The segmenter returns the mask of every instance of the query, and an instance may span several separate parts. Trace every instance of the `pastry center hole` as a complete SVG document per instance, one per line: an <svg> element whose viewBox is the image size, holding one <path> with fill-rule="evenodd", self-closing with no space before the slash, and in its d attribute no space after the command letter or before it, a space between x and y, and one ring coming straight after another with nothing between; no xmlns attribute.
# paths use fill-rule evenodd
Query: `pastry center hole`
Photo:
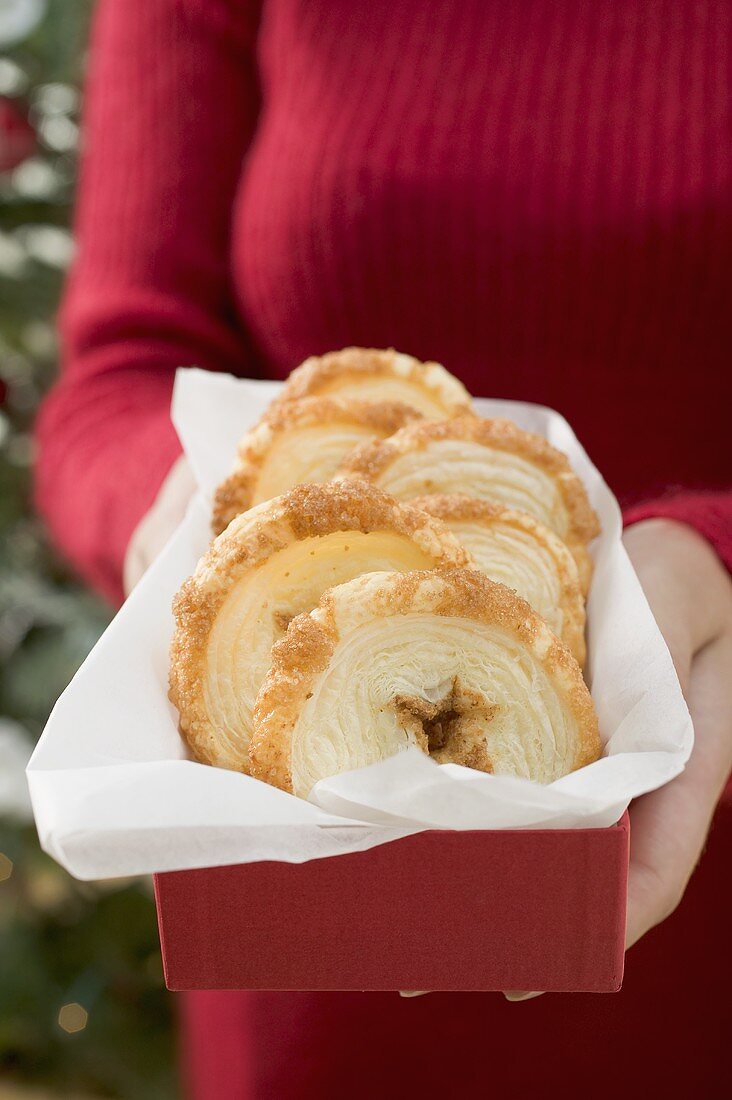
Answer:
<svg viewBox="0 0 732 1100"><path fill-rule="evenodd" d="M418 746L438 763L455 763L489 772L493 769L486 745L487 729L499 709L479 693L463 687L456 676L449 691L442 700L433 703L417 695L399 694L394 697L393 703L400 726L413 736Z"/></svg>
<svg viewBox="0 0 732 1100"><path fill-rule="evenodd" d="M275 611L273 614L273 620L277 629L283 633L287 631L290 623L295 616L292 614L286 613L282 611Z"/></svg>
<svg viewBox="0 0 732 1100"><path fill-rule="evenodd" d="M425 718L422 723L423 733L427 741L427 751L432 754L445 748L454 737L462 715L450 705L438 711L433 718Z"/></svg>

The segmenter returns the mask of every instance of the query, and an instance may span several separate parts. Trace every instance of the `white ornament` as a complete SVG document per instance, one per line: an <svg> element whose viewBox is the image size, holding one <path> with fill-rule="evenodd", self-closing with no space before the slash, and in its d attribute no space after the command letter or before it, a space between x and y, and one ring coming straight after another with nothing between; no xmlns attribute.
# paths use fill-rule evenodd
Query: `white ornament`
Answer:
<svg viewBox="0 0 732 1100"><path fill-rule="evenodd" d="M0 46L7 46L22 40L36 27L45 13L47 5L47 0L0 0Z"/></svg>

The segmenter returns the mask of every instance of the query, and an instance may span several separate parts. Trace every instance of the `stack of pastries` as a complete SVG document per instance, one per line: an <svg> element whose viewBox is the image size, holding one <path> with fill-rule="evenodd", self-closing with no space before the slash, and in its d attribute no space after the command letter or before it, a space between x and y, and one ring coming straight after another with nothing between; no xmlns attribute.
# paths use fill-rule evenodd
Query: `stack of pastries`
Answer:
<svg viewBox="0 0 732 1100"><path fill-rule="evenodd" d="M565 455L508 420L477 417L468 392L441 366L391 351L351 348L308 360L293 372L258 425L243 437L231 472L215 495L212 523L215 539L174 601L175 628L171 651L170 698L179 711L181 731L197 760L242 771L304 798L322 778L380 761L412 745L439 762L548 783L598 758L601 748L595 711L583 677L585 606L592 566L587 544L600 533L598 520Z"/></svg>

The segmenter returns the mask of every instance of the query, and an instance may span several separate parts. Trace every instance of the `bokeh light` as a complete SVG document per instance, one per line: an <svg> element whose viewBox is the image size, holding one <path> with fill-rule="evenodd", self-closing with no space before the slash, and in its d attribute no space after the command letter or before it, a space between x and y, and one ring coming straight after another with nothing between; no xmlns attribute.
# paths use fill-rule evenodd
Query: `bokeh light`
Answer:
<svg viewBox="0 0 732 1100"><path fill-rule="evenodd" d="M0 852L0 882L3 882L9 879L13 871L13 862L4 853Z"/></svg>
<svg viewBox="0 0 732 1100"><path fill-rule="evenodd" d="M86 1027L88 1020L88 1013L84 1007L75 1001L62 1006L58 1014L58 1023L60 1028L68 1034L74 1034L81 1031Z"/></svg>

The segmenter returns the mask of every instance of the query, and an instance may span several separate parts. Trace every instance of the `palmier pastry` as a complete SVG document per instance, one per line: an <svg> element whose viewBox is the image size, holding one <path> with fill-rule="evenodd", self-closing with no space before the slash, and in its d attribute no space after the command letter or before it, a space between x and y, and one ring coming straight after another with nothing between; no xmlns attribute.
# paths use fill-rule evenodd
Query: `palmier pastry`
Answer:
<svg viewBox="0 0 732 1100"><path fill-rule="evenodd" d="M580 665L584 664L586 651L584 635L585 612L576 563L567 547L555 533L527 513L515 511L493 502L456 494L417 498L412 503L442 520L458 538L471 556L474 564L493 580L500 582L515 590L545 619L551 630L561 638L572 652Z"/></svg>
<svg viewBox="0 0 732 1100"><path fill-rule="evenodd" d="M442 523L422 511L402 505L369 484L346 483L302 486L238 516L211 546L174 601L175 628L171 652L170 697L180 713L180 729L197 758L203 762L247 771L252 708L269 665L272 643L283 635L292 617L315 606L325 589L373 569L407 570L462 565L468 560L465 551Z"/></svg>
<svg viewBox="0 0 732 1100"><path fill-rule="evenodd" d="M291 373L276 403L309 396L343 396L372 401L393 401L410 405L425 417L441 419L472 413L472 400L464 386L440 364L433 362L424 363L410 356L393 351L352 347L318 357L311 357Z"/></svg>
<svg viewBox="0 0 732 1100"><path fill-rule="evenodd" d="M240 442L234 470L214 494L213 525L215 533L220 533L236 515L261 502L272 498L299 484L329 481L349 450L369 440L386 438L411 421L420 419L419 413L407 406L394 403L358 401L347 398L311 398L272 405L260 422Z"/></svg>
<svg viewBox="0 0 732 1100"><path fill-rule="evenodd" d="M523 599L473 568L368 574L326 592L315 610L292 621L285 637L272 650L272 665L256 702L254 733L250 750L252 775L305 798L320 779L383 760L410 745L419 746L439 763L456 763L499 775L521 776L546 784L598 758L601 748L594 706L576 660Z"/></svg>
<svg viewBox="0 0 732 1100"><path fill-rule="evenodd" d="M480 499L491 499L532 515L554 531L566 543L576 560L583 592L588 590L592 566L586 544L599 533L598 519L591 507L583 484L572 470L567 457L539 436L522 430L509 420L463 417L447 421L419 423L405 427L387 440L363 445L346 458L340 471L343 475L368 479L402 500L438 493L464 493Z"/></svg>

